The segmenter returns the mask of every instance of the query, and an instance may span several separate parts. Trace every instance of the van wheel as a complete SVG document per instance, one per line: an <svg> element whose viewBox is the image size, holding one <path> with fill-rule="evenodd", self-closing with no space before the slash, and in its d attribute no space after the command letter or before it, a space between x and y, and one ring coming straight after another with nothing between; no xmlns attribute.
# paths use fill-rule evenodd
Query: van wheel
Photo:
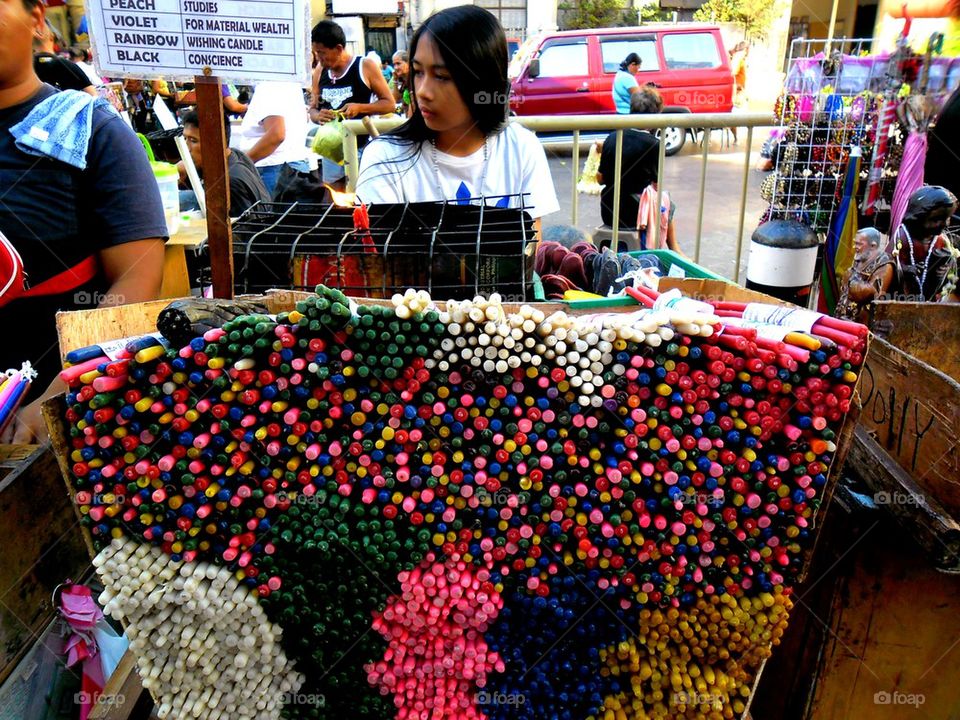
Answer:
<svg viewBox="0 0 960 720"><path fill-rule="evenodd" d="M663 134L665 145L665 156L672 156L678 153L684 146L686 140L687 130L674 127L669 127L664 130Z"/></svg>

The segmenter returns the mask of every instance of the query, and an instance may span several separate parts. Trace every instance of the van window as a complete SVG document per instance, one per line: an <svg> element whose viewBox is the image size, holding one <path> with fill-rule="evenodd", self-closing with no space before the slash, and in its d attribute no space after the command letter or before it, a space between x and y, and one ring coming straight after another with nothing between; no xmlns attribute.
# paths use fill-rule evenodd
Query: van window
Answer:
<svg viewBox="0 0 960 720"><path fill-rule="evenodd" d="M641 57L641 72L659 70L659 59L657 55L655 38L649 37L620 38L601 39L601 50L604 73L612 73L618 70L621 62L632 52L636 52Z"/></svg>
<svg viewBox="0 0 960 720"><path fill-rule="evenodd" d="M554 44L546 46L539 54L540 65L540 77L585 76L589 74L587 46L585 42Z"/></svg>
<svg viewBox="0 0 960 720"><path fill-rule="evenodd" d="M675 34L671 33L663 35L662 44L666 64L669 69L700 69L721 67L721 62L715 38L711 33L693 33Z"/></svg>

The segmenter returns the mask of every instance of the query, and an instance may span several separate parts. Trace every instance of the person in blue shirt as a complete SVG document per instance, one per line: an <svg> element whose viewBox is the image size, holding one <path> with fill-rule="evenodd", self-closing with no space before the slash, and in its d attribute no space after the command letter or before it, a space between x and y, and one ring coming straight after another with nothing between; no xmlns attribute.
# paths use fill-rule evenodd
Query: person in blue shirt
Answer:
<svg viewBox="0 0 960 720"><path fill-rule="evenodd" d="M30 443L43 438L46 432L40 411L40 400L66 390L57 375L61 368L55 313L157 299L161 288L167 227L160 193L145 152L135 134L112 108L81 92L60 91L36 77L31 38L45 31L43 0L19 0L0 3L0 231L20 255L30 289L0 307L0 326L8 333L0 349L0 370L19 366L28 359L39 375L9 431L15 443ZM38 133L46 133L51 141L38 148L28 142Z"/></svg>
<svg viewBox="0 0 960 720"><path fill-rule="evenodd" d="M630 96L639 90L639 84L635 76L639 72L641 65L641 59L637 53L629 53L624 60L615 75L612 90L613 97L617 113L622 114L630 114Z"/></svg>

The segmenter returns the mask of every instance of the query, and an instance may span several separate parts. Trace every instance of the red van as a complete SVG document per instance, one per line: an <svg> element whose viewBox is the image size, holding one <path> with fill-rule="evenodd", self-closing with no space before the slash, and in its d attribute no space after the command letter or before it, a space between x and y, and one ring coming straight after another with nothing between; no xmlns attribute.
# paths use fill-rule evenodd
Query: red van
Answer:
<svg viewBox="0 0 960 720"><path fill-rule="evenodd" d="M528 40L513 63L510 104L516 115L558 115L615 113L612 90L614 76L624 58L635 51L643 60L637 77L639 84L653 84L663 96L665 107L671 112L728 112L733 108L734 81L720 32L716 25L682 24L566 31L543 34ZM678 152L685 140L685 132L667 131L666 154Z"/></svg>

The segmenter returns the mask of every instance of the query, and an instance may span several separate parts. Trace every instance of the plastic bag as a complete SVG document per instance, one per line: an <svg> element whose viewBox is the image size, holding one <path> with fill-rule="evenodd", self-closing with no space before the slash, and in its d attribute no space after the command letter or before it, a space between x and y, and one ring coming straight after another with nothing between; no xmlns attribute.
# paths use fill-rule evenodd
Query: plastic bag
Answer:
<svg viewBox="0 0 960 720"><path fill-rule="evenodd" d="M344 130L342 121L339 117L320 126L314 136L311 149L316 153L327 159L342 165L344 161L343 141L344 137Z"/></svg>
<svg viewBox="0 0 960 720"><path fill-rule="evenodd" d="M591 144L589 153L584 165L583 172L577 185L578 192L593 195L599 195L601 191L601 186L598 181L598 177L601 154L597 144Z"/></svg>
<svg viewBox="0 0 960 720"><path fill-rule="evenodd" d="M112 676L128 647L129 642L126 636L118 635L105 619L101 618L94 629L93 633L99 652L99 659L104 678L108 679Z"/></svg>

